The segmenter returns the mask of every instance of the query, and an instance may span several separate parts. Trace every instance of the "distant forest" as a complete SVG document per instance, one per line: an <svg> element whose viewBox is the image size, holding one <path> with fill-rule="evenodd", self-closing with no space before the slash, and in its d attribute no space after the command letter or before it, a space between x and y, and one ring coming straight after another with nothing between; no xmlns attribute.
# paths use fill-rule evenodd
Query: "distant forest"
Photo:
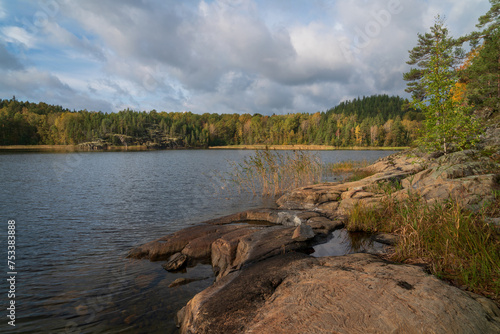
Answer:
<svg viewBox="0 0 500 334"><path fill-rule="evenodd" d="M156 110L139 112L127 109L116 113L106 113L83 110L73 111L41 102L35 103L18 101L14 98L9 100L0 100L0 145L94 145L146 145L152 148L183 147L197 147L262 144L271 145L301 144L331 145L340 147L361 146L407 146L415 139L422 120L422 115L418 112L407 110L408 101L399 97L384 95L377 95L344 102L335 107L324 112L264 116L259 114L195 114L191 112L157 112Z"/></svg>

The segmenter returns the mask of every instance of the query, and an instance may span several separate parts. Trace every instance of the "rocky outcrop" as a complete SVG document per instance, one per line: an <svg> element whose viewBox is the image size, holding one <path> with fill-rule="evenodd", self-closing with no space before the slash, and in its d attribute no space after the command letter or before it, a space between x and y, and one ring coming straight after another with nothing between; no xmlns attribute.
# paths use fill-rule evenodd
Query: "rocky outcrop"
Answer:
<svg viewBox="0 0 500 334"><path fill-rule="evenodd" d="M152 261L166 260L172 255L176 253L181 253L189 256L193 256L201 258L209 256L212 243L223 235L232 231L245 228L244 226L219 225L215 225L201 224L203 225L189 227L172 234L163 237L143 245L136 247L129 252L128 257L133 258L146 258Z"/></svg>
<svg viewBox="0 0 500 334"><path fill-rule="evenodd" d="M480 152L471 150L452 153L435 158L430 156L408 157L408 153L401 153L387 157L366 168L375 174L357 182L320 184L297 189L281 197L277 202L280 208L297 210L302 209L315 209L324 214L348 214L356 204L366 207L377 207L388 195L400 199L407 198L409 192L415 193L430 203L454 198L470 209L476 210L494 199L493 191L500 189L499 176L500 165L489 157L481 156ZM385 188L391 187L390 195Z"/></svg>
<svg viewBox="0 0 500 334"><path fill-rule="evenodd" d="M78 148L81 150L106 150L108 147L109 143L106 142L101 140L97 140L99 141L90 142L86 142L78 144Z"/></svg>
<svg viewBox="0 0 500 334"><path fill-rule="evenodd" d="M164 266L168 271L201 261L210 262L217 276L214 285L196 295L178 314L178 322L182 333L444 333L500 333L500 310L493 302L485 298L459 290L422 271L421 267L389 263L373 255L363 254L316 258L308 256L312 246L325 241L331 232L342 227L354 206L379 207L387 198L406 199L412 191L429 203L454 198L470 209L477 209L493 198L493 191L500 190L499 177L500 166L495 160L476 151L465 151L444 155L424 155L417 152L396 154L380 160L367 168L374 175L358 181L345 183L324 183L297 189L277 199L278 208L251 210L208 221L161 238L130 250L129 258L146 258L152 261L169 260ZM376 234L371 239L394 246L399 238L391 234ZM490 217L490 224L495 225L500 217Z"/></svg>
<svg viewBox="0 0 500 334"><path fill-rule="evenodd" d="M235 270L239 270L244 266L283 253L293 251L304 251L310 248L315 239L325 238L332 231L344 226L341 218L337 219L333 216L324 216L317 212L264 209L251 210L209 221L197 226L192 226L135 248L128 253L129 258L144 258L154 261L168 261L162 266L169 271L175 271L187 265L205 261L211 263L218 279Z"/></svg>
<svg viewBox="0 0 500 334"><path fill-rule="evenodd" d="M391 264L369 254L356 254L339 257L313 258L298 253L291 253L274 257L251 266L242 271L233 272L194 297L179 314L181 333L373 333L498 333L500 329L500 311L494 303L484 298L469 294L451 286L426 273L416 266Z"/></svg>
<svg viewBox="0 0 500 334"><path fill-rule="evenodd" d="M402 185L404 190L409 190L418 192L421 196L429 202L444 200L450 197L454 198L462 202L462 204L474 210L479 208L489 201L493 200L493 190L499 189L498 179L499 180L498 171L499 167L497 163L486 157L481 157L477 151L469 150L446 155L439 158L426 169L403 180Z"/></svg>

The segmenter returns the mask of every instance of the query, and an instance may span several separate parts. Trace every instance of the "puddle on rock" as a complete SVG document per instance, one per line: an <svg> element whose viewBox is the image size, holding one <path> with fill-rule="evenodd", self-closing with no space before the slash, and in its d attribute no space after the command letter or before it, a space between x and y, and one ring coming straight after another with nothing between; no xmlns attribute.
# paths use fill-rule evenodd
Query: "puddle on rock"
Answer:
<svg viewBox="0 0 500 334"><path fill-rule="evenodd" d="M319 244L313 247L314 251L311 255L315 257L335 256L339 256L356 253L374 253L376 254L384 252L386 247L384 244L374 241L370 238L370 234L361 232L350 232L345 229L341 229L333 231L325 243Z"/></svg>

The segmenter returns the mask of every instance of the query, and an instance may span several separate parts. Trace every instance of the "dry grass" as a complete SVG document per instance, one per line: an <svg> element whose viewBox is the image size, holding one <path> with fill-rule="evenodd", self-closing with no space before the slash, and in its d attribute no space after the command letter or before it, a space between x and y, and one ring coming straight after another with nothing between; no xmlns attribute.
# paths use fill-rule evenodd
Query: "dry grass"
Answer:
<svg viewBox="0 0 500 334"><path fill-rule="evenodd" d="M252 156L245 158L242 163L232 163L232 171L226 174L224 179L237 185L240 190L249 191L255 195L259 193L266 196L270 195L275 196L281 195L286 191L300 187L320 182L322 178L323 166L319 156L308 152L299 151L287 152L281 152L270 150L258 150Z"/></svg>
<svg viewBox="0 0 500 334"><path fill-rule="evenodd" d="M352 182L360 180L370 176L374 175L374 172L369 171L365 170L355 170L347 177L346 181L348 182Z"/></svg>
<svg viewBox="0 0 500 334"><path fill-rule="evenodd" d="M401 262L423 262L427 264L431 273L458 286L500 301L500 238L497 232L484 221L484 212L477 214L467 211L456 201L451 200L445 203L430 205L421 200L419 196L412 194L408 200L399 202L389 198L378 209L356 207L352 210L348 226L348 230L360 230L372 232L395 232L401 237L390 259ZM489 207L495 209L500 206L500 195Z"/></svg>
<svg viewBox="0 0 500 334"><path fill-rule="evenodd" d="M364 169L372 163L367 160L356 161L352 160L347 160L339 162L335 163L329 163L325 165L325 175L335 175L340 177L343 182L350 182L359 180L372 175L375 174Z"/></svg>
<svg viewBox="0 0 500 334"><path fill-rule="evenodd" d="M335 173L336 172L351 172L355 170L356 169L363 168L369 166L371 163L367 160L356 161L352 160L348 160L339 162L335 163L332 163L326 164L326 169L330 170Z"/></svg>

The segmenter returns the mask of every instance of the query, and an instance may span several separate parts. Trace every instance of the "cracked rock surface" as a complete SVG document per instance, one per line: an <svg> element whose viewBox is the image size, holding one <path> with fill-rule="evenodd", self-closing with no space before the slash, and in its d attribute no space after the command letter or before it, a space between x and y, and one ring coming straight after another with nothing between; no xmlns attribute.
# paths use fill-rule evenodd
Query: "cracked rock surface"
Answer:
<svg viewBox="0 0 500 334"><path fill-rule="evenodd" d="M420 267L388 263L370 254L355 254L338 257L312 258L298 253L289 253L265 260L240 271L233 272L196 296L179 312L181 332L188 333L364 333L498 333L500 329L500 312L494 303L488 299L467 293L451 286L426 273Z"/></svg>

